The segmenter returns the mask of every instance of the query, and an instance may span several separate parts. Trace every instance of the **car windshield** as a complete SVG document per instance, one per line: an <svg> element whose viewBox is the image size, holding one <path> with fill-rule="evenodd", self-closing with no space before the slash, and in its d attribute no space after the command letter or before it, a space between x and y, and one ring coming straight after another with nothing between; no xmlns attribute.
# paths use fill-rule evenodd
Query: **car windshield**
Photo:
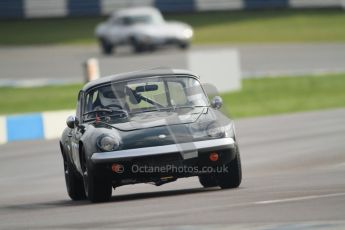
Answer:
<svg viewBox="0 0 345 230"><path fill-rule="evenodd" d="M122 118L132 114L155 111L166 111L182 109L192 109L196 107L203 107L208 106L209 102L198 80L192 77L184 76L162 77L145 78L137 80L113 83L93 89L87 92L85 100L84 117L86 119L91 119L101 115L118 117Z"/></svg>
<svg viewBox="0 0 345 230"><path fill-rule="evenodd" d="M152 13L154 14L131 14L118 16L119 20L125 25L146 24L159 24L163 22L164 20L161 15L157 13L158 14Z"/></svg>
<svg viewBox="0 0 345 230"><path fill-rule="evenodd" d="M123 24L127 25L142 24L151 24L158 23L159 21L157 18L152 15L146 14L148 15L145 14L141 15L133 15L123 16L122 18Z"/></svg>

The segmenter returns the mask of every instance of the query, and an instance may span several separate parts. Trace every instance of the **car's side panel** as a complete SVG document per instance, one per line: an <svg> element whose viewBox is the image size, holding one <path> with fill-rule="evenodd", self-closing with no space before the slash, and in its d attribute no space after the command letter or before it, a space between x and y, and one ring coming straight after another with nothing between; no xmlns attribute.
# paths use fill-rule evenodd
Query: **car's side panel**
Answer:
<svg viewBox="0 0 345 230"><path fill-rule="evenodd" d="M71 153L72 148L71 145L72 129L66 127L63 132L62 136L60 140L60 144L62 145L62 149L61 150L64 155L69 162L73 164L73 159Z"/></svg>
<svg viewBox="0 0 345 230"><path fill-rule="evenodd" d="M71 152L73 160L73 162L77 170L80 171L81 167L80 169L79 149L79 141L81 133L80 134L79 128L75 128L72 132L71 145Z"/></svg>

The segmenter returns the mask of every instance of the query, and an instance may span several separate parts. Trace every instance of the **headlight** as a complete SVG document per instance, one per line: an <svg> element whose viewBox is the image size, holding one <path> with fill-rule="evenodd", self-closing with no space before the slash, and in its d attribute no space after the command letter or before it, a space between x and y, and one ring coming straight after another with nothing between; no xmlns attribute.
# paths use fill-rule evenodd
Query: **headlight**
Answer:
<svg viewBox="0 0 345 230"><path fill-rule="evenodd" d="M210 124L207 128L207 132L208 136L212 137L213 138L221 138L225 136L225 133L223 128L216 123L214 123Z"/></svg>
<svg viewBox="0 0 345 230"><path fill-rule="evenodd" d="M188 39L190 39L193 35L193 30L189 28L185 29L184 28L183 35L184 37Z"/></svg>
<svg viewBox="0 0 345 230"><path fill-rule="evenodd" d="M112 136L108 135L103 135L99 137L97 143L98 147L103 151L110 151L115 150L119 148L119 144L120 144L118 139Z"/></svg>
<svg viewBox="0 0 345 230"><path fill-rule="evenodd" d="M207 128L207 132L208 136L215 138L232 137L234 137L234 130L233 123L227 124L229 125L221 126L216 123L211 123Z"/></svg>

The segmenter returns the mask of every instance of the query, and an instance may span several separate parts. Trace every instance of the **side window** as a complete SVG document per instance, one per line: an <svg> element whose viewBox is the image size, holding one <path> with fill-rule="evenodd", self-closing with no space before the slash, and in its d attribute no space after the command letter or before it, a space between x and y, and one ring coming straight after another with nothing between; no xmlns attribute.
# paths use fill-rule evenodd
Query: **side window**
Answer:
<svg viewBox="0 0 345 230"><path fill-rule="evenodd" d="M121 18L115 17L113 17L109 19L110 24L113 25L117 25L121 23Z"/></svg>
<svg viewBox="0 0 345 230"><path fill-rule="evenodd" d="M124 26L127 26L131 24L131 18L129 17L123 16L118 18L117 17L116 24Z"/></svg>
<svg viewBox="0 0 345 230"><path fill-rule="evenodd" d="M168 82L168 86L170 95L171 104L174 105L186 105L188 101L186 95L184 88L181 82L176 82L170 81L172 82Z"/></svg>
<svg viewBox="0 0 345 230"><path fill-rule="evenodd" d="M99 106L99 102L97 101L98 95L98 90L93 91L89 92L86 96L85 105L85 111L83 112L89 112L94 110L95 108L95 107Z"/></svg>

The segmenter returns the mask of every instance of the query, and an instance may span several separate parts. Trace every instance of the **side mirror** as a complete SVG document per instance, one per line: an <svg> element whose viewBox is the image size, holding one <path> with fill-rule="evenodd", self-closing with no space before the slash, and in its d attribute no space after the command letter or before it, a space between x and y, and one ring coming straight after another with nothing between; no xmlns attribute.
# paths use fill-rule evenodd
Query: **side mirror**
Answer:
<svg viewBox="0 0 345 230"><path fill-rule="evenodd" d="M75 116L69 116L66 121L67 126L72 129L74 128L76 124L76 120L77 120Z"/></svg>
<svg viewBox="0 0 345 230"><path fill-rule="evenodd" d="M223 103L223 101L221 97L220 96L216 96L211 100L211 104L212 108L216 109L220 109L222 107Z"/></svg>

